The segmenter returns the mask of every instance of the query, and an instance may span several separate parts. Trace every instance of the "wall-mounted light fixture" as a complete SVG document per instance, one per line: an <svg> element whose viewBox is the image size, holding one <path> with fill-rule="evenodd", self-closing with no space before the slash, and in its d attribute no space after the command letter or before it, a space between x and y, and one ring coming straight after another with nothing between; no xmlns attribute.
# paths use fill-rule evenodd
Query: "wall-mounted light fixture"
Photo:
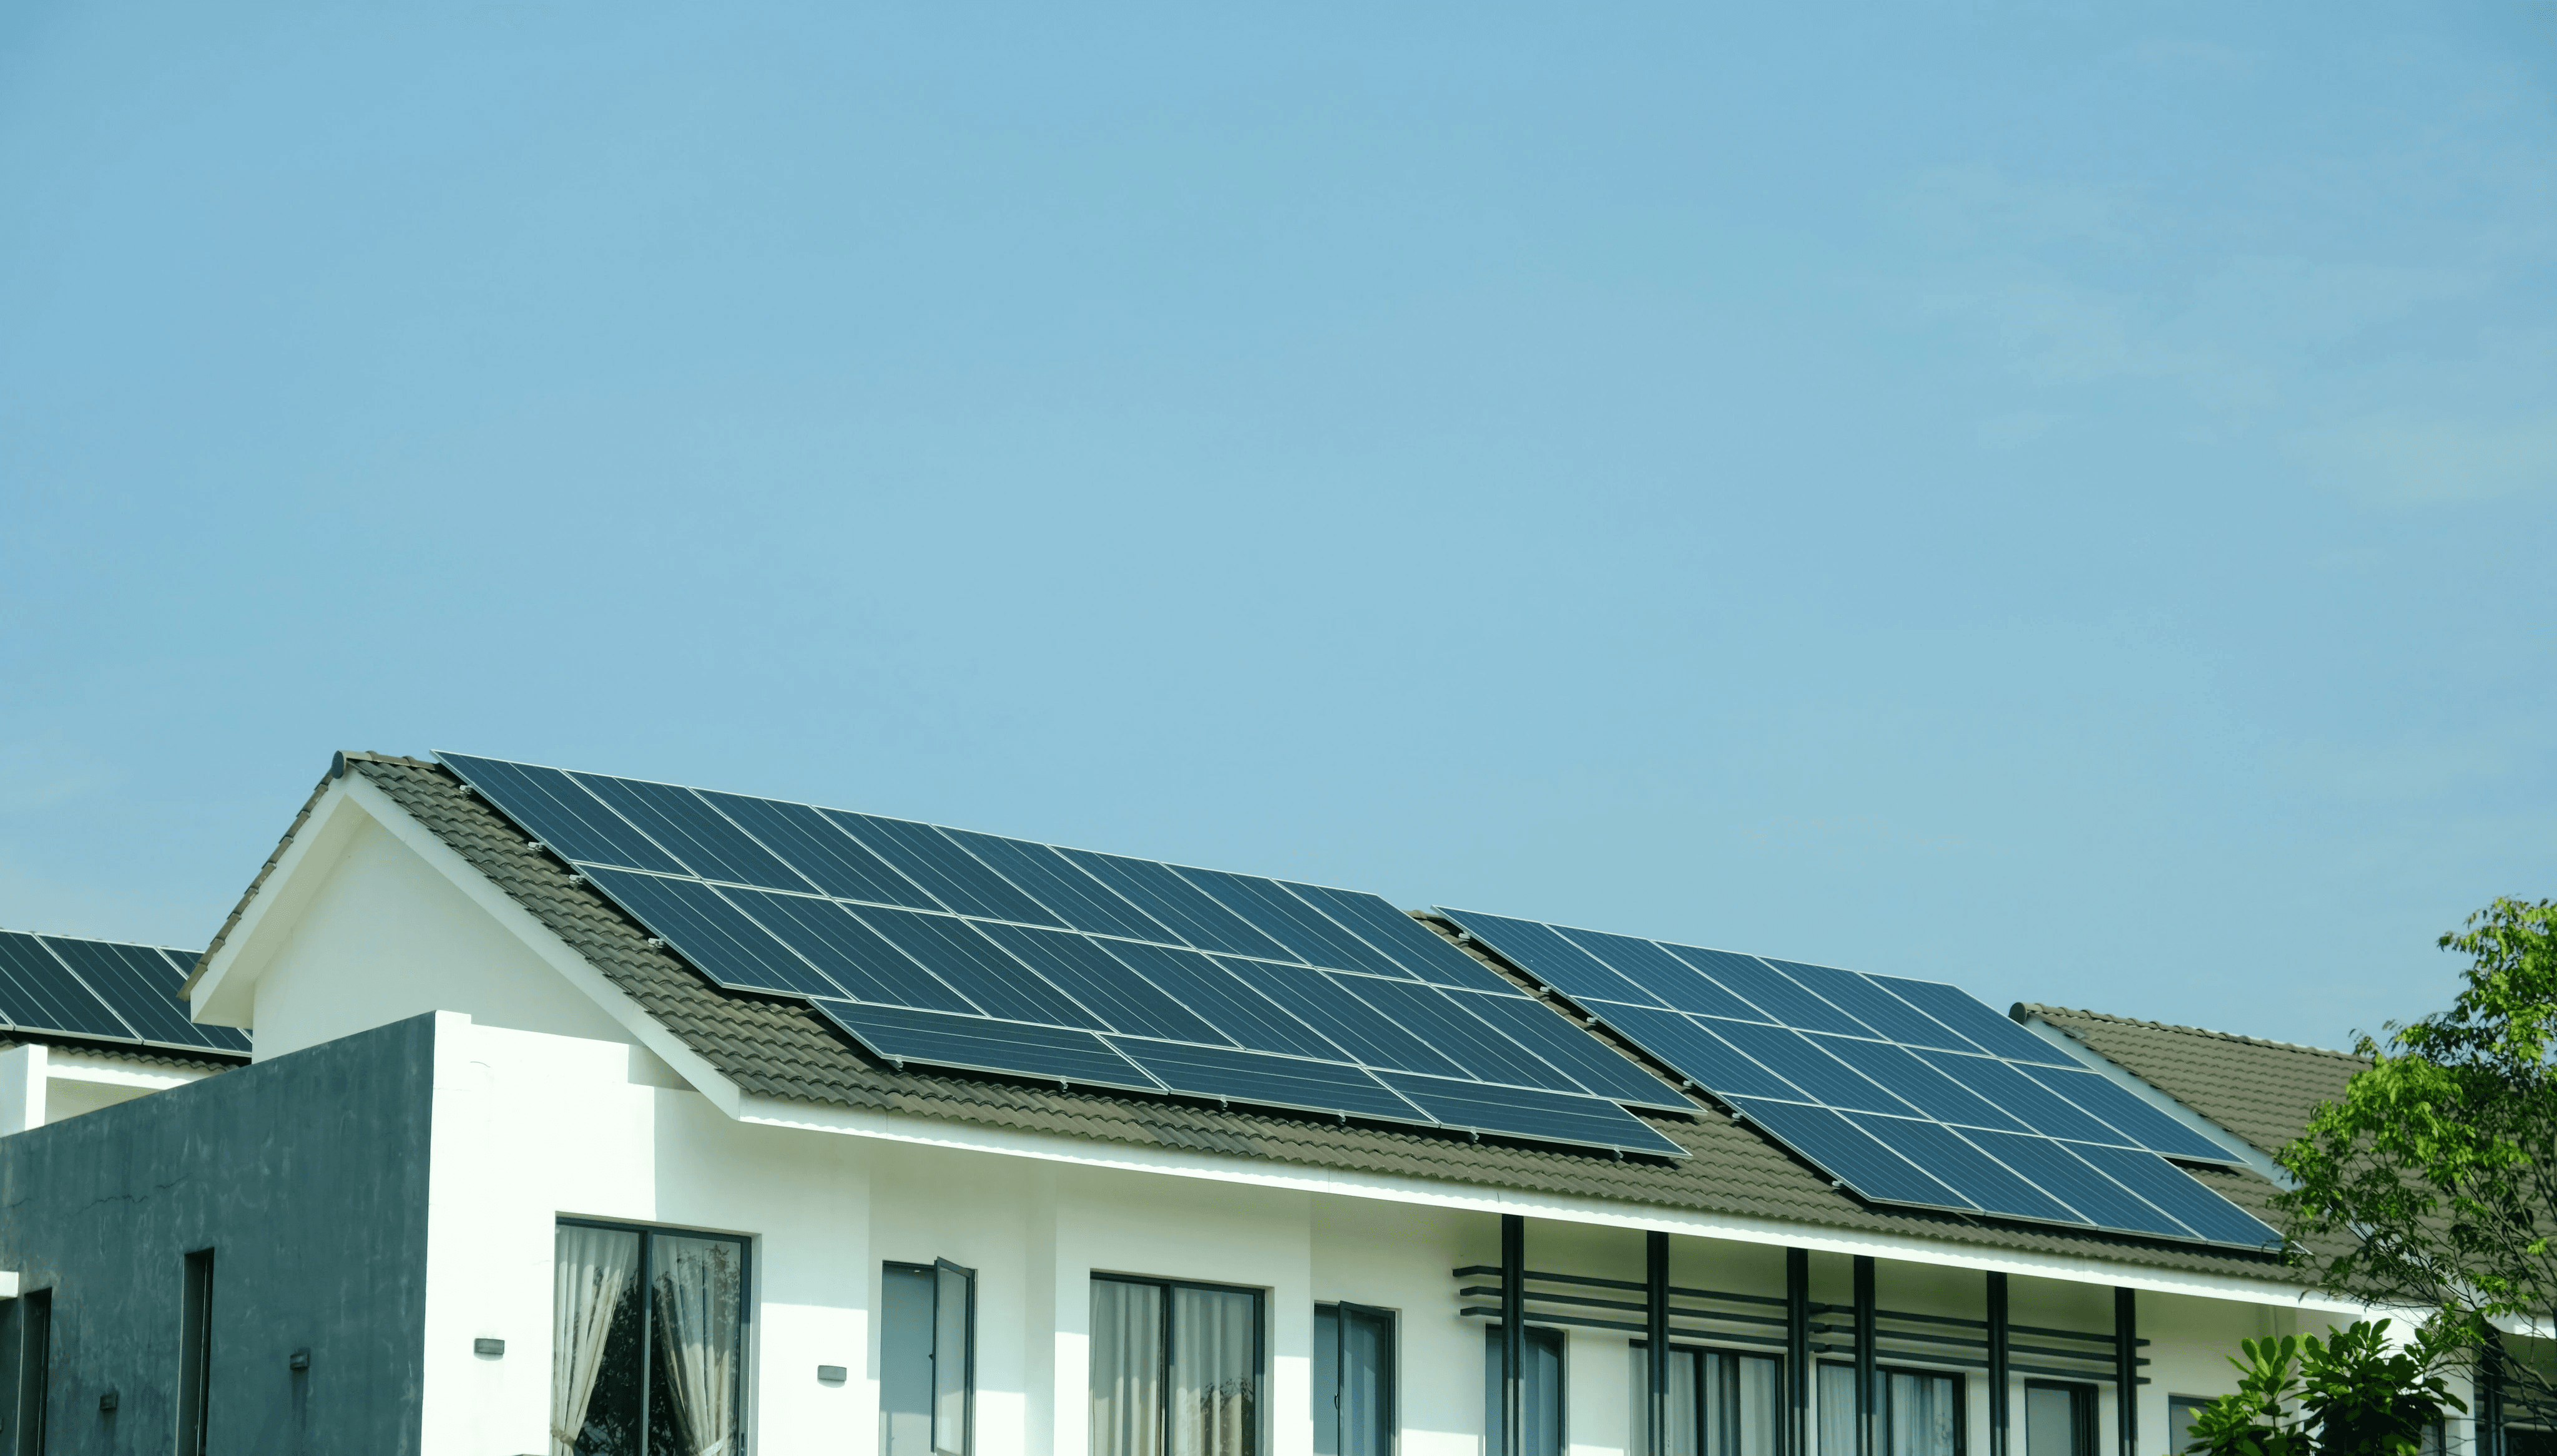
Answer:
<svg viewBox="0 0 2557 1456"><path fill-rule="evenodd" d="M117 1410L120 1398L119 1393L115 1389L109 1389L100 1395L98 1406L101 1413L110 1414Z"/></svg>
<svg viewBox="0 0 2557 1456"><path fill-rule="evenodd" d="M308 1371L310 1364L310 1353L308 1349L293 1351L288 1360L289 1369L298 1372Z"/></svg>
<svg viewBox="0 0 2557 1456"><path fill-rule="evenodd" d="M817 1376L821 1383L832 1384L844 1384L848 1379L848 1370L845 1366L829 1365L820 1365L817 1369Z"/></svg>
<svg viewBox="0 0 2557 1456"><path fill-rule="evenodd" d="M474 1338L473 1345L474 1356L497 1358L503 1357L505 1350L505 1341L500 1338Z"/></svg>

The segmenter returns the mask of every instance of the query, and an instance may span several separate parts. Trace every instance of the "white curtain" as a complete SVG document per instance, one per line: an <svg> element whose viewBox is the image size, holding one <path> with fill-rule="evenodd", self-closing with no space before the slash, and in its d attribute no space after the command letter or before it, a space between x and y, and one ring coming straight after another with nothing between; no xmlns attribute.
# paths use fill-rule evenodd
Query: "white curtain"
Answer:
<svg viewBox="0 0 2557 1456"><path fill-rule="evenodd" d="M1888 1456L1958 1456L1954 1443L1955 1417L1953 1406L1955 1383L1949 1377L1893 1373L1888 1378Z"/></svg>
<svg viewBox="0 0 2557 1456"><path fill-rule="evenodd" d="M660 1236L655 1240L654 1318L676 1427L686 1447L681 1456L738 1456L738 1400L743 1337L743 1247L735 1241Z"/></svg>
<svg viewBox="0 0 2557 1456"><path fill-rule="evenodd" d="M1255 1297L1249 1294L1177 1287L1173 1292L1171 1383L1171 1456L1254 1456L1258 1431L1257 1389L1258 1359Z"/></svg>
<svg viewBox="0 0 2557 1456"><path fill-rule="evenodd" d="M574 1456L613 1322L630 1289L639 1259L639 1236L632 1232L560 1225L555 1234L555 1315L551 1424L551 1456Z"/></svg>
<svg viewBox="0 0 2557 1456"><path fill-rule="evenodd" d="M1096 1277L1092 1282L1090 1362L1091 1456L1157 1456L1161 1454L1162 1290L1154 1286Z"/></svg>
<svg viewBox="0 0 2557 1456"><path fill-rule="evenodd" d="M1817 1456L1858 1456L1855 1372L1851 1366L1823 1363L1817 1369Z"/></svg>

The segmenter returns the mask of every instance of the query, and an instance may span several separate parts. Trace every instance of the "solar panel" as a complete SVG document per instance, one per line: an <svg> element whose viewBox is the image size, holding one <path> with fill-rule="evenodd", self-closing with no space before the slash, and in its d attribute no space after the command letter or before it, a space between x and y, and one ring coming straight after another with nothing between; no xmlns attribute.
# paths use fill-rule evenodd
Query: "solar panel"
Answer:
<svg viewBox="0 0 2557 1456"><path fill-rule="evenodd" d="M2228 1150L1952 987L1443 908L1438 912L1868 1201L2248 1248L2278 1244L2279 1235L2166 1159L2236 1165Z"/></svg>
<svg viewBox="0 0 2557 1456"><path fill-rule="evenodd" d="M190 1019L181 993L200 954L127 943L0 931L0 1030L143 1044L180 1050L246 1054L251 1048L247 1034L235 1028L199 1024Z"/></svg>
<svg viewBox="0 0 2557 1456"><path fill-rule="evenodd" d="M737 991L803 998L873 1053L888 1060L1238 1102L1668 1156L1686 1154L1619 1104L1694 1111L1676 1091L1375 895L1013 840L872 815L449 753L439 756L470 786L714 982Z"/></svg>

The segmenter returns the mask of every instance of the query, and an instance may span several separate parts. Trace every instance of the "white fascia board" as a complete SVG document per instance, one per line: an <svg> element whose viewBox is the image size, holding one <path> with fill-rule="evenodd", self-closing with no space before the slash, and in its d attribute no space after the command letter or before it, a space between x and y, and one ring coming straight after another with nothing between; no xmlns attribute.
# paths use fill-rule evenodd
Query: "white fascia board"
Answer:
<svg viewBox="0 0 2557 1456"><path fill-rule="evenodd" d="M730 1117L738 1116L742 1095L737 1085L645 1010L520 903L463 859L451 846L352 768L338 783L348 800L433 867L598 1004L642 1045L668 1063L682 1077Z"/></svg>
<svg viewBox="0 0 2557 1456"><path fill-rule="evenodd" d="M290 937L292 929L353 838L364 816L348 805L348 777L341 777L321 795L301 829L283 851L197 981L190 999L193 1020L247 1029L254 1020L255 984Z"/></svg>
<svg viewBox="0 0 2557 1456"><path fill-rule="evenodd" d="M2074 1060L2107 1078L2190 1130L2226 1149L2230 1155L2275 1186L2288 1191L2297 1181L2279 1164L2244 1139L2222 1127L2039 1015L2029 1015L2022 1025L2071 1055Z"/></svg>
<svg viewBox="0 0 2557 1456"><path fill-rule="evenodd" d="M2106 1263L2029 1252L1988 1252L1897 1235L1864 1235L1744 1217L1694 1213L1604 1200L1497 1189L1400 1176L1326 1170L1257 1159L1103 1143L1066 1135L1019 1131L927 1118L821 1107L787 1100L750 1095L735 1115L740 1122L1049 1161L1117 1171L1164 1175L1460 1210L1526 1216L1579 1224L1661 1232L2151 1291L2359 1314L2364 1308L2286 1282Z"/></svg>
<svg viewBox="0 0 2557 1456"><path fill-rule="evenodd" d="M46 1072L49 1080L164 1090L215 1075L211 1071L154 1066L58 1047L53 1049Z"/></svg>

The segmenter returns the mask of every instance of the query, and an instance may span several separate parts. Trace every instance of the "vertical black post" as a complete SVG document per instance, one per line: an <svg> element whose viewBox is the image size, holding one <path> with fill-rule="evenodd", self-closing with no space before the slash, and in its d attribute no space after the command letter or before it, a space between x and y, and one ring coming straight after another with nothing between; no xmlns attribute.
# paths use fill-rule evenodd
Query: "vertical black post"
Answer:
<svg viewBox="0 0 2557 1456"><path fill-rule="evenodd" d="M1855 1257L1853 1268L1853 1298L1856 1442L1856 1456L1876 1456L1877 1381L1875 1263L1871 1257Z"/></svg>
<svg viewBox="0 0 2557 1456"><path fill-rule="evenodd" d="M2138 1431L2137 1408L2138 1367L2136 1329L2136 1292L2129 1288L2116 1288L2115 1293L2115 1318L2117 1416L2120 1456L2137 1456Z"/></svg>
<svg viewBox="0 0 2557 1456"><path fill-rule="evenodd" d="M1502 1221L1502 1318L1500 1409L1502 1413L1501 1456L1525 1456L1525 1325L1526 1281L1523 1216L1505 1215Z"/></svg>
<svg viewBox="0 0 2557 1456"><path fill-rule="evenodd" d="M2504 1456L2503 1385L2500 1339L2490 1329L2489 1338L2481 1350L2478 1367L2473 1417L2476 1433L2474 1444L2476 1456Z"/></svg>
<svg viewBox="0 0 2557 1456"><path fill-rule="evenodd" d="M1646 1319L1648 1397L1645 1415L1648 1438L1646 1456L1687 1456L1668 1450L1669 1374L1671 1367L1669 1345L1669 1306L1670 1253L1669 1234L1649 1231L1646 1236Z"/></svg>
<svg viewBox="0 0 2557 1456"><path fill-rule="evenodd" d="M1787 1323L1785 1456L1810 1456L1812 1369L1809 1322L1810 1285L1808 1250L1788 1249L1786 1311Z"/></svg>
<svg viewBox="0 0 2557 1456"><path fill-rule="evenodd" d="M2007 1274L1992 1271L1986 1275L1986 1314L1988 1350L1989 1456L2009 1456L2011 1418L2010 1403L2011 1371Z"/></svg>

